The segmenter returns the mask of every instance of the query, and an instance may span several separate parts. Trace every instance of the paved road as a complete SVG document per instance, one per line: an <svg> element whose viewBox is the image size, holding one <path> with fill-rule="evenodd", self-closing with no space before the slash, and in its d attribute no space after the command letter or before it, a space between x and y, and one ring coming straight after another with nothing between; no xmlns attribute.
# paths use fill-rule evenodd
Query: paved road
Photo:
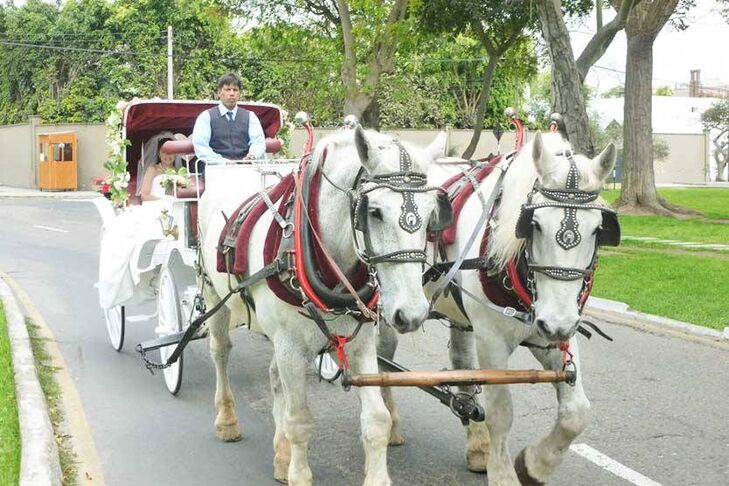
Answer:
<svg viewBox="0 0 729 486"><path fill-rule="evenodd" d="M265 338L236 330L230 370L245 439L232 445L219 443L212 432L214 373L204 341L193 342L186 352L183 389L176 399L167 393L160 375L151 376L142 366L131 345L152 336L152 324L131 324L124 351L116 354L109 345L93 285L97 269L99 218L90 202L50 200L0 200L0 267L26 290L54 332L85 407L108 484L201 485L271 485L272 429L267 373L271 350ZM584 383L593 408L593 422L578 440L658 483L677 485L729 485L729 351L604 323L604 329L616 339L612 345L604 340L582 341ZM402 390L398 394L408 444L390 450L389 469L395 485L486 485L486 477L466 471L462 455L464 434L455 417L423 392ZM317 425L310 458L317 485L361 485L363 457L358 434L358 402L355 393L345 393L337 386L317 382L312 371L309 376L311 399ZM514 390L515 420L511 446L514 454L546 433L556 412L554 394L548 385L524 385ZM446 367L445 329L429 322L425 332L403 338L401 361L417 369ZM570 451L552 483L558 485L622 485L630 483ZM527 351L519 350L512 367L537 367Z"/></svg>

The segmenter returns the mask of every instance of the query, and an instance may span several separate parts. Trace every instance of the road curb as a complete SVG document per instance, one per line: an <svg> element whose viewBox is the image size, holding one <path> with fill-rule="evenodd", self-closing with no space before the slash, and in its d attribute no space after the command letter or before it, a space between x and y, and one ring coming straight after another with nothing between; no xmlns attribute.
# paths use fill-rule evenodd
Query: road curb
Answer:
<svg viewBox="0 0 729 486"><path fill-rule="evenodd" d="M586 312L596 315L605 314L615 315L624 318L625 322L636 321L656 327L661 328L665 328L685 334L688 334L717 341L725 341L729 340L729 328L725 328L724 332L664 317L644 313L631 309L627 304L616 301L594 297L590 297L587 302L586 307Z"/></svg>
<svg viewBox="0 0 729 486"><path fill-rule="evenodd" d="M60 485L63 478L53 429L49 416L46 400L37 376L34 357L24 316L10 288L4 280L0 277L0 293L8 323L8 328L15 382L21 441L21 458L19 483L21 486Z"/></svg>

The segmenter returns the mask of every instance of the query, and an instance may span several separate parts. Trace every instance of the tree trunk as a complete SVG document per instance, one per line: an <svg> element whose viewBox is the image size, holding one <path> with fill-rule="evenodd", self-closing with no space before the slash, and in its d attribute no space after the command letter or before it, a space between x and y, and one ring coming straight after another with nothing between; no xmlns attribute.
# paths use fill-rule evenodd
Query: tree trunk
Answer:
<svg viewBox="0 0 729 486"><path fill-rule="evenodd" d="M356 92L352 93L348 92L345 94L344 115L355 115L361 121L365 111L372 101L373 97L360 92Z"/></svg>
<svg viewBox="0 0 729 486"><path fill-rule="evenodd" d="M652 51L654 34L647 35L628 36L624 109L624 118L626 125L630 122L630 129L626 129L624 135L624 177L621 194L616 206L624 210L634 211L643 206L648 212L664 213L666 211L659 199L655 186L652 135L652 72L653 60Z"/></svg>
<svg viewBox="0 0 729 486"><path fill-rule="evenodd" d="M683 214L700 214L695 211L668 203L659 196L656 190L653 165L652 110L652 81L653 61L652 48L656 37L673 12L678 0L655 0L651 2L643 1L637 4L628 17L625 30L628 46L626 64L626 77L624 107L624 178L616 205L622 212L676 216Z"/></svg>
<svg viewBox="0 0 729 486"><path fill-rule="evenodd" d="M490 91L495 70L499 57L493 53L489 55L489 59L482 78L481 91L476 111L472 137L468 146L462 154L462 159L470 159L475 151L479 142L484 123L485 112L487 103L490 97Z"/></svg>
<svg viewBox="0 0 729 486"><path fill-rule="evenodd" d="M536 3L544 37L547 45L552 67L553 99L553 110L562 115L568 139L576 151L590 157L594 156L594 147L590 132L585 100L582 95L580 77L570 42L570 38L563 17L559 0L541 0Z"/></svg>

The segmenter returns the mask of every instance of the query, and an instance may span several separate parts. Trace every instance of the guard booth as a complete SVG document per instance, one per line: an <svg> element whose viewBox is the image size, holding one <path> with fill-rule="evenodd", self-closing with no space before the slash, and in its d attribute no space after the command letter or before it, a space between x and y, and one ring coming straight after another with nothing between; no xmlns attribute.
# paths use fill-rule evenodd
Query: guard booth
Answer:
<svg viewBox="0 0 729 486"><path fill-rule="evenodd" d="M49 191L77 190L77 157L78 149L76 132L58 132L38 135L39 151L39 189Z"/></svg>

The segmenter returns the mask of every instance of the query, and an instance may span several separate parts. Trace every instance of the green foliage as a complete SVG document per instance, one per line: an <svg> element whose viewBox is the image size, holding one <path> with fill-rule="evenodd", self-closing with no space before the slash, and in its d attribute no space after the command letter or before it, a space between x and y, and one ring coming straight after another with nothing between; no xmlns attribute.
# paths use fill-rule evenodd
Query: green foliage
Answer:
<svg viewBox="0 0 729 486"><path fill-rule="evenodd" d="M601 97L606 98L617 98L624 97L625 93L625 89L624 86L616 86L607 90L602 93Z"/></svg>
<svg viewBox="0 0 729 486"><path fill-rule="evenodd" d="M657 96L673 96L673 90L668 86L661 86L656 89L654 94Z"/></svg>
<svg viewBox="0 0 729 486"><path fill-rule="evenodd" d="M68 0L63 3L30 0L21 7L0 4L0 39L53 47L0 46L0 124L22 123L31 115L39 114L44 122L103 122L119 99L166 97L167 78L166 31L168 24L174 27L174 49L175 97L179 99L207 99L215 96L215 82L222 73L230 71L240 74L244 81L243 98L276 103L291 113L306 111L312 113L315 125L324 127L340 125L345 95L341 80L342 44L334 23L311 9L316 5L333 7L326 1L280 3L264 0L246 2L215 0ZM413 2L408 19L393 28L404 30L392 70L382 78L376 92L382 127L427 127L449 125L467 128L473 126L476 100L488 55L472 33L436 33L418 29L420 20L416 13L422 2ZM487 125L500 118L504 107L520 103L526 81L535 74L536 59L533 41L525 40L513 47L497 70L485 117ZM383 17L389 10L391 1L359 0L350 3L354 25L356 54L362 60L371 54L373 38L382 33ZM239 29L240 18L257 18L244 29ZM367 74L364 63L358 63L359 79Z"/></svg>
<svg viewBox="0 0 729 486"><path fill-rule="evenodd" d="M729 97L727 97L714 103L700 116L705 129L709 130L712 129L718 129L720 130L729 129Z"/></svg>

